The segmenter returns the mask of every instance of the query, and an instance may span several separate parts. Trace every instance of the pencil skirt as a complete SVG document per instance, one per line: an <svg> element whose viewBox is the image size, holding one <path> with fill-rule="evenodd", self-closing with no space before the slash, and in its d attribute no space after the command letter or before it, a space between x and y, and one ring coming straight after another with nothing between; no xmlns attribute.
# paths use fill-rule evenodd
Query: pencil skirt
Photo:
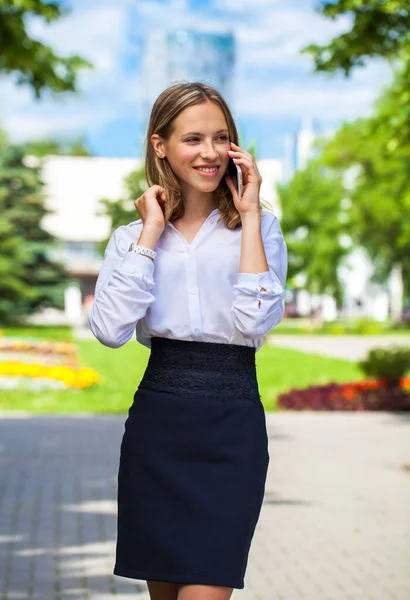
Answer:
<svg viewBox="0 0 410 600"><path fill-rule="evenodd" d="M256 375L255 348L238 345L152 337L149 360L128 412L121 444L118 477L117 541L114 574L135 579L224 586L242 589L252 540L263 502L269 460L267 427Z"/></svg>

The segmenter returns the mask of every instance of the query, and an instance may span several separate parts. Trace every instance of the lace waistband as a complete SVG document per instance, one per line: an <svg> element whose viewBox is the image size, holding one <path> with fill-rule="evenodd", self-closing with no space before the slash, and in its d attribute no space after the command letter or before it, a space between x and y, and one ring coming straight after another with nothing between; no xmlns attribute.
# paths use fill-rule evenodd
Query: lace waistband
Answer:
<svg viewBox="0 0 410 600"><path fill-rule="evenodd" d="M226 399L234 399L242 396L260 400L256 373L255 348L241 345L207 342L177 340L159 337L151 337L151 351L147 366L139 387L159 391L171 392L188 397L194 397L199 396Z"/></svg>

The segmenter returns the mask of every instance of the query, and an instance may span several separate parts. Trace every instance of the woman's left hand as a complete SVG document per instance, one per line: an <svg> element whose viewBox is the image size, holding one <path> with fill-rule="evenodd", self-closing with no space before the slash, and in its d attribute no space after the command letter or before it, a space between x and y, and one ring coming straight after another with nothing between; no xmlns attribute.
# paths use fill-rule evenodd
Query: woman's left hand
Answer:
<svg viewBox="0 0 410 600"><path fill-rule="evenodd" d="M255 213L259 214L260 209L259 198L260 190L262 182L262 178L258 170L254 157L231 141L231 150L227 152L229 157L234 159L234 163L241 167L243 178L243 189L242 198L239 200L236 188L228 173L225 176L227 184L232 193L235 206L241 216L251 213Z"/></svg>

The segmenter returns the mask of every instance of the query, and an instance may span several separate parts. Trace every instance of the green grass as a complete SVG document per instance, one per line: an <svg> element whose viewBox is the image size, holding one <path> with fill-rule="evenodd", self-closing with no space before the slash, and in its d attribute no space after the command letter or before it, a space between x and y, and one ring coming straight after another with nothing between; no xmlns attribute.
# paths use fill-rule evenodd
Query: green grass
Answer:
<svg viewBox="0 0 410 600"><path fill-rule="evenodd" d="M0 331L4 337L14 337L37 338L68 342L73 341L72 328L71 326L50 326L46 325L42 326L38 325L26 325L28 326L14 327L0 327Z"/></svg>
<svg viewBox="0 0 410 600"><path fill-rule="evenodd" d="M391 335L410 336L410 324L401 323L400 326L394 327L391 321L380 322L370 319L339 319L335 322L329 323L325 323L323 327L314 327L310 318L285 318L281 322L271 333L273 335L291 334L304 335L361 335L365 336L380 335Z"/></svg>
<svg viewBox="0 0 410 600"><path fill-rule="evenodd" d="M41 392L10 390L1 390L0 410L17 410L38 413L68 413L79 412L112 413L125 413L132 403L134 393L143 375L149 356L149 350L134 340L117 349L110 349L95 341L77 341L81 365L94 368L104 379L103 383L84 390L45 390ZM326 383L331 381L346 382L364 378L356 365L347 361L329 358L276 347L265 344L256 355L257 372L261 396L266 410L275 410L277 394L295 387L302 388L314 384Z"/></svg>
<svg viewBox="0 0 410 600"><path fill-rule="evenodd" d="M340 383L365 379L364 375L355 363L340 359L324 357L320 355L304 353L299 351L272 346L265 343L256 355L256 359L259 387L262 400L266 410L276 410L276 399L279 394L288 391L292 388L305 388L311 385L317 385L329 383L333 381Z"/></svg>

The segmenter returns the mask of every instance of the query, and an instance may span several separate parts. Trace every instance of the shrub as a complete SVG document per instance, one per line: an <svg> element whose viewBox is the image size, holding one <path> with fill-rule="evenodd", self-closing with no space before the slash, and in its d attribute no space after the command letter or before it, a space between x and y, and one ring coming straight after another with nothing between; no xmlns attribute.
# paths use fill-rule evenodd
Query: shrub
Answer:
<svg viewBox="0 0 410 600"><path fill-rule="evenodd" d="M410 349L406 347L396 346L391 346L387 348L375 348L370 350L366 359L358 362L359 366L367 376L374 377L381 380L387 388L399 387L400 381L405 375L410 368Z"/></svg>
<svg viewBox="0 0 410 600"><path fill-rule="evenodd" d="M351 326L351 331L358 334L379 334L383 332L384 328L382 324L378 321L373 319L365 318L359 318L354 321Z"/></svg>

